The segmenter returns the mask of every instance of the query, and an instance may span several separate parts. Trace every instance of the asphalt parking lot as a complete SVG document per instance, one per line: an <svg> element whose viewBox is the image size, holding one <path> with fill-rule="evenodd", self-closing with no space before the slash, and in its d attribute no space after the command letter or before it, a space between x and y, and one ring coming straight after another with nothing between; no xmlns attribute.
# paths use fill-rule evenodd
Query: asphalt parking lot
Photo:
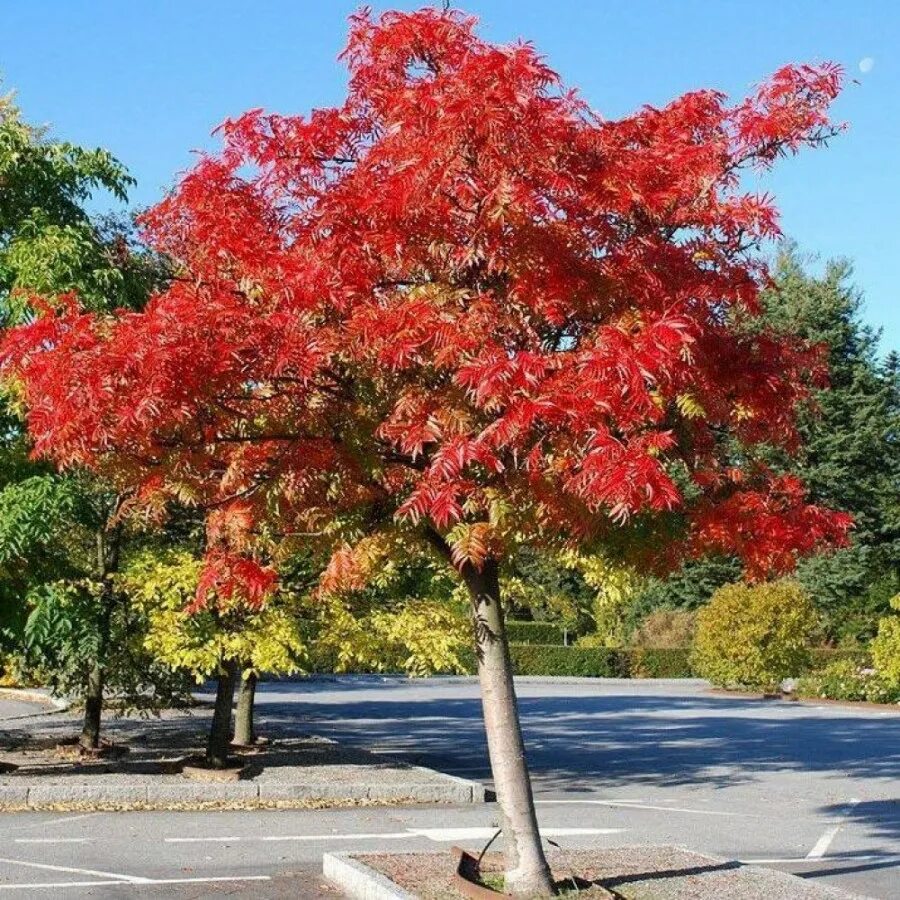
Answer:
<svg viewBox="0 0 900 900"><path fill-rule="evenodd" d="M768 702L710 695L700 682L596 681L587 683L520 683L518 692L543 830L561 846L670 843L708 854L756 862L869 897L900 897L900 713L875 709ZM458 843L481 847L496 821L496 808L488 806L237 812L21 813L0 816L0 891L55 896L329 896L317 873L323 851L336 849L436 849ZM473 778L488 779L477 687L472 681L356 678L265 684L259 692L260 723L304 722L309 731L371 748L392 757Z"/></svg>

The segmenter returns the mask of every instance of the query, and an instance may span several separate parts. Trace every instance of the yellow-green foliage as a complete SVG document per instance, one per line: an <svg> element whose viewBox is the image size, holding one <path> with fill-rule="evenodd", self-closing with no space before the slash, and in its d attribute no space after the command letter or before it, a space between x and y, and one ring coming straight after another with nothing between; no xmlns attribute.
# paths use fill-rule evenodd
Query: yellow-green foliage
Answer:
<svg viewBox="0 0 900 900"><path fill-rule="evenodd" d="M466 672L468 667L461 658L470 644L470 628L466 617L455 604L445 601L411 599L386 606L374 605L356 609L335 597L323 598L313 655L317 666L340 672L355 671L402 672L415 676L424 676L438 672Z"/></svg>
<svg viewBox="0 0 900 900"><path fill-rule="evenodd" d="M301 627L303 611L301 600L285 593L276 593L258 612L238 606L225 610L201 610L192 614L185 610L194 596L202 562L190 553L180 550L169 550L162 552L144 552L131 559L118 577L121 587L143 611L150 623L144 647L168 667L189 671L199 682L215 673L223 660L234 660L257 673L294 674L302 670L308 648Z"/></svg>
<svg viewBox="0 0 900 900"><path fill-rule="evenodd" d="M798 583L788 580L756 585L728 584L716 591L707 605L697 614L697 629L692 657L693 671L716 684L726 686L749 686L769 689L779 684L783 678L798 675L809 662L808 646L816 627L816 613L810 598Z"/></svg>
<svg viewBox="0 0 900 900"><path fill-rule="evenodd" d="M640 585L640 577L629 567L615 563L599 555L584 555L570 550L560 555L561 562L568 567L579 571L587 584L597 592L593 602L594 633L579 641L579 646L602 647L622 647L625 643L625 618L630 603Z"/></svg>
<svg viewBox="0 0 900 900"><path fill-rule="evenodd" d="M892 684L900 685L900 615L896 614L881 618L877 636L873 639L871 647L872 656L877 673ZM900 595L896 595L891 601L892 608L900 614Z"/></svg>

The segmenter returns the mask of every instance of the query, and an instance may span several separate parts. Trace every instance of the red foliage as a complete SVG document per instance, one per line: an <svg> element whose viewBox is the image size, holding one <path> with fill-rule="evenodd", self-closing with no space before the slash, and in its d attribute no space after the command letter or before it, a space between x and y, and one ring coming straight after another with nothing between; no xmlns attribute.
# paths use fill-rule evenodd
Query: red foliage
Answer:
<svg viewBox="0 0 900 900"><path fill-rule="evenodd" d="M61 463L104 466L125 483L218 506L220 519L237 503L244 534L258 521L286 530L312 527L342 511L389 513L443 530L455 522L484 523L496 498L503 497L535 538L600 536L636 514L679 515L687 547L696 553L713 547L742 554L752 574L787 568L796 555L844 539L847 518L805 504L802 487L748 465L742 488L709 473L740 466L759 442L795 445L794 415L822 374L819 352L760 329L754 319L767 273L753 249L779 231L772 199L743 193L739 173L832 135L827 113L842 78L834 65L783 67L750 98L731 107L717 91L698 91L616 121L605 121L569 90L529 44L486 44L459 12L424 11L353 16L345 59L351 72L343 105L301 117L251 111L222 125L223 151L201 161L143 221L149 240L176 260L183 274L143 312L104 317L68 310L52 311L6 338L3 365L21 381L37 452Z"/></svg>

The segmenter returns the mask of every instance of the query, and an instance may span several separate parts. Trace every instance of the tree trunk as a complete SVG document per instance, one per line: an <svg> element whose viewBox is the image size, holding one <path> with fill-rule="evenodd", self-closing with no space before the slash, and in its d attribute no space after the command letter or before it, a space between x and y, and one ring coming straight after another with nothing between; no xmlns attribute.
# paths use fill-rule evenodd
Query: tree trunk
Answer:
<svg viewBox="0 0 900 900"><path fill-rule="evenodd" d="M540 837L519 719L500 595L497 564L495 560L486 560L480 572L467 564L462 568L462 576L468 589L472 606L484 719L490 762L501 816L506 849L505 889L517 897L551 896L555 891Z"/></svg>
<svg viewBox="0 0 900 900"><path fill-rule="evenodd" d="M237 662L224 660L220 667L214 711L209 733L206 754L207 764L213 768L225 768L228 764L228 751L230 742L232 710L238 672Z"/></svg>
<svg viewBox="0 0 900 900"><path fill-rule="evenodd" d="M257 678L256 673L251 671L246 677L241 680L235 719L234 744L241 746L252 746L256 740L254 725L254 707Z"/></svg>
<svg viewBox="0 0 900 900"><path fill-rule="evenodd" d="M116 596L111 576L118 569L120 536L120 528L116 526L109 530L105 527L98 530L96 536L96 556L97 574L102 583L99 604L97 655L91 664L85 687L85 707L82 731L79 740L80 746L88 750L99 749L105 678L105 664L110 642L112 617Z"/></svg>
<svg viewBox="0 0 900 900"><path fill-rule="evenodd" d="M100 741L101 718L103 703L104 677L103 667L95 660L88 675L85 696L85 705L82 731L79 740L80 746L87 750L95 750L99 748Z"/></svg>

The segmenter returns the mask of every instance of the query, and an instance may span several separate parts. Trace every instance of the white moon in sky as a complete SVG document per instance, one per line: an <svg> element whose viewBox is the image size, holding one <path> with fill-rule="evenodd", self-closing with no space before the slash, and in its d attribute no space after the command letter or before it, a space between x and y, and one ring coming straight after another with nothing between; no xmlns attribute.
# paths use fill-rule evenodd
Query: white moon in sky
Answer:
<svg viewBox="0 0 900 900"><path fill-rule="evenodd" d="M872 71L875 62L872 57L866 57L859 61L859 69L861 73L866 74Z"/></svg>

